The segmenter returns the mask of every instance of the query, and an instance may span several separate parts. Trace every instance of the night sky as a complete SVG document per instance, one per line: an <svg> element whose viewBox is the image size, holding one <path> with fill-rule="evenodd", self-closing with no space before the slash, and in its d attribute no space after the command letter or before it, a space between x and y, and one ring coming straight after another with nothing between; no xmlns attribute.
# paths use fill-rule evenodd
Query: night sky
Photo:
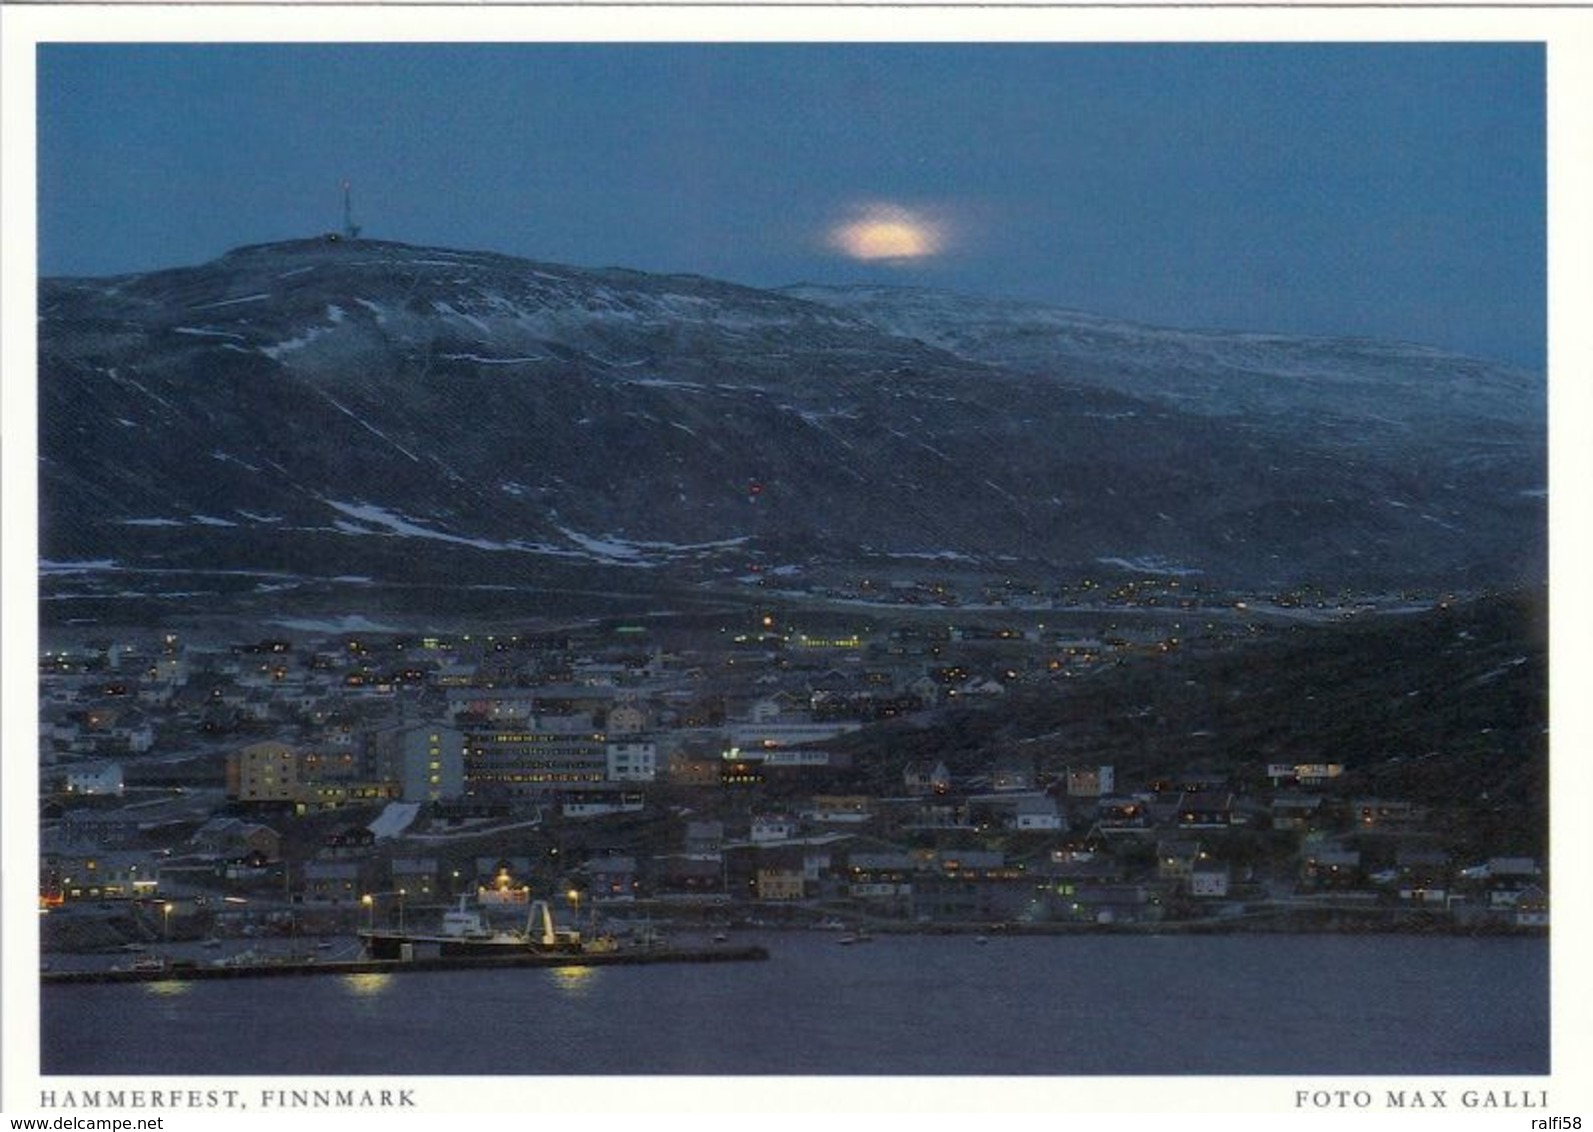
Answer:
<svg viewBox="0 0 1593 1132"><path fill-rule="evenodd" d="M1238 45L541 44L460 45L44 45L39 52L39 256L43 275L101 275L204 262L240 245L315 235L341 226L345 177L365 236L587 265L695 273L756 285L875 281L1016 297L1162 325L1399 339L1541 368L1545 356L1545 52L1533 44Z"/></svg>

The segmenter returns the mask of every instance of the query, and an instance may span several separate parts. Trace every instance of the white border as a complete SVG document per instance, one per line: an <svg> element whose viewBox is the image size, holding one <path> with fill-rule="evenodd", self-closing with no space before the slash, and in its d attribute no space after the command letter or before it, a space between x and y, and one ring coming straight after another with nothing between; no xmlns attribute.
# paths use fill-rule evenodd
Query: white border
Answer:
<svg viewBox="0 0 1593 1132"><path fill-rule="evenodd" d="M1586 689L1579 682L1590 618L1585 521L1593 446L1586 442L1593 350L1588 301L1593 292L1593 12L1512 5L1495 8L1109 8L1103 9L832 7L486 7L184 6L85 7L69 4L0 6L0 222L4 235L0 283L0 441L4 586L0 638L3 691L3 875L4 1057L0 1102L8 1113L35 1113L38 1078L36 875L36 568L34 47L47 41L678 41L1266 41L1492 40L1549 44L1551 506L1553 790L1553 1073L1549 1078L1401 1079L1388 1087L1551 1091L1548 1111L1488 1112L1498 1127L1528 1129L1531 1117L1593 1114L1593 1085L1575 1067L1593 1064L1589 1019L1593 988L1586 961L1593 823L1581 811L1593 794L1593 737ZM427 1113L534 1111L541 1120L558 1113L625 1114L769 1114L901 1113L921 1122L954 1113L1156 1112L1294 1115L1296 1089L1380 1089L1376 1078L1084 1078L1045 1079L803 1078L745 1079L650 1078L612 1079L356 1079L359 1087L415 1087ZM396 1113L341 1112L309 1121L365 1126L413 1123ZM188 1081L197 1087L310 1084L307 1080L241 1079ZM173 1129L225 1119L222 1113L169 1113ZM183 1081L163 1078L126 1084L178 1088Z"/></svg>

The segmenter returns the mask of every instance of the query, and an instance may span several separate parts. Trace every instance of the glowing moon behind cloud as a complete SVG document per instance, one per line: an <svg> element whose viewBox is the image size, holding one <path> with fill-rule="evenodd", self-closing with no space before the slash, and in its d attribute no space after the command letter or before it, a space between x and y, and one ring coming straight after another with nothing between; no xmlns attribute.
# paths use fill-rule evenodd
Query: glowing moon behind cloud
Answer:
<svg viewBox="0 0 1593 1132"><path fill-rule="evenodd" d="M946 247L947 237L944 226L932 219L903 206L892 204L872 204L858 209L855 218L832 229L829 238L830 246L853 259L872 261L909 260L925 258L939 253Z"/></svg>

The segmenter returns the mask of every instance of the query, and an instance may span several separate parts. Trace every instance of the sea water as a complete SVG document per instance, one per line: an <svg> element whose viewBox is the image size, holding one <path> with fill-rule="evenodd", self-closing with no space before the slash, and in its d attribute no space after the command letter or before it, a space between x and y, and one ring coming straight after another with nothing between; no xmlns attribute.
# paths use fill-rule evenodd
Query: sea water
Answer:
<svg viewBox="0 0 1593 1132"><path fill-rule="evenodd" d="M973 937L889 935L848 947L828 932L736 933L730 942L767 946L768 961L45 986L41 1003L42 1070L49 1075L829 1075L1528 1075L1549 1071L1549 951L1546 939L1323 935Z"/></svg>

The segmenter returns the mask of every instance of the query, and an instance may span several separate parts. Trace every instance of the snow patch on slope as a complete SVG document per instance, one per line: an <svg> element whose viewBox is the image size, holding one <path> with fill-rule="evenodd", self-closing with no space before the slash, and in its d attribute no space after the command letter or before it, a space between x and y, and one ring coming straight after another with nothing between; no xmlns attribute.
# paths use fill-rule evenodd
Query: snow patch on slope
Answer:
<svg viewBox="0 0 1593 1132"><path fill-rule="evenodd" d="M377 840L396 838L412 824L420 812L420 804L411 802L407 803L394 802L388 804L380 815L374 820L367 827Z"/></svg>
<svg viewBox="0 0 1593 1132"><path fill-rule="evenodd" d="M1156 556L1143 556L1132 558L1111 556L1097 558L1097 562L1103 565L1114 566L1137 572L1161 576L1184 577L1200 575L1203 571L1197 568L1178 565Z"/></svg>
<svg viewBox="0 0 1593 1132"><path fill-rule="evenodd" d="M335 619L279 619L270 623L287 628L307 632L343 633L348 632L391 632L396 631L394 627L373 621L361 615L350 615Z"/></svg>
<svg viewBox="0 0 1593 1132"><path fill-rule="evenodd" d="M382 507L361 503L347 503L334 500L325 500L329 505L341 513L362 523L373 525L379 529L338 521L334 525L343 533L354 535L377 535L428 539L489 550L511 549L506 544L448 534L421 525L404 516L396 514Z"/></svg>
<svg viewBox="0 0 1593 1132"><path fill-rule="evenodd" d="M55 561L46 559L39 562L39 571L41 575L63 575L102 572L117 571L123 569L114 559L103 559L76 561Z"/></svg>
<svg viewBox="0 0 1593 1132"><path fill-rule="evenodd" d="M322 394L325 399L341 412L355 421L367 430L389 444L411 460L417 463L423 462L420 458L359 415L345 406L323 390Z"/></svg>
<svg viewBox="0 0 1593 1132"><path fill-rule="evenodd" d="M259 347L260 352L275 361L279 361L286 355L302 349L311 344L325 333L324 327L312 326L307 329L303 335L271 345Z"/></svg>

